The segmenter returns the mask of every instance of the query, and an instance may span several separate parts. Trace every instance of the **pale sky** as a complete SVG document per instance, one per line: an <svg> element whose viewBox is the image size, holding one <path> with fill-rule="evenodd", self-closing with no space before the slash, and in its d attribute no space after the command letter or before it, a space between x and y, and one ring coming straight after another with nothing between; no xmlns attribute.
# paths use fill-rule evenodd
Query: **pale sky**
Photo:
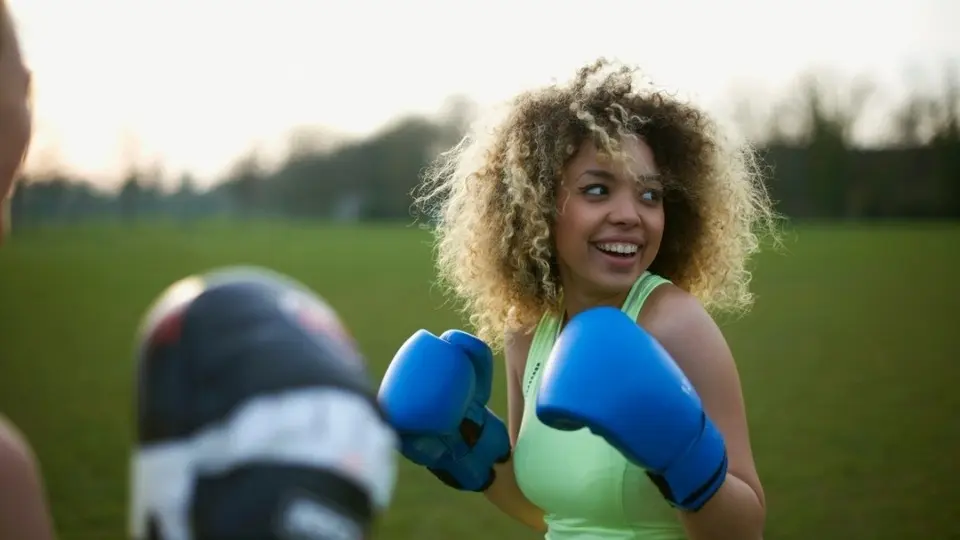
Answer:
<svg viewBox="0 0 960 540"><path fill-rule="evenodd" d="M830 68L845 82L863 73L879 83L887 104L901 100L910 85L936 87L944 65L960 61L960 0L604 0L575 2L567 0L403 0L12 0L11 4L35 78L37 131L27 167L55 160L62 167L92 177L105 186L115 185L128 160L161 161L171 175L190 169L207 184L250 148L282 149L290 129L316 126L358 136L368 134L392 119L409 112L435 113L449 95L462 93L487 106L531 85L568 78L579 65L602 55L638 64L658 81L704 103L720 116L729 115L735 96L748 96L758 104L775 97L801 72L812 67ZM873 115L882 120L882 106Z"/></svg>

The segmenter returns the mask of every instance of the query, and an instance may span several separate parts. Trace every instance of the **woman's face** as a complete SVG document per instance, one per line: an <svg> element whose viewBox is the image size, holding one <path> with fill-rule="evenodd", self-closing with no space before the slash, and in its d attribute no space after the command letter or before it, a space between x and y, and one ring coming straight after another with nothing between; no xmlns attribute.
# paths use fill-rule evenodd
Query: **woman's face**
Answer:
<svg viewBox="0 0 960 540"><path fill-rule="evenodd" d="M17 174L26 154L32 131L32 122L29 104L30 80L30 73L25 64L8 13L0 11L0 203L11 195ZM4 204L0 205L0 241L5 233L4 226L6 219L4 212Z"/></svg>
<svg viewBox="0 0 960 540"><path fill-rule="evenodd" d="M619 302L656 257L663 234L665 219L662 197L662 185L657 179L658 171L650 147L641 139L624 139L621 144L626 163L618 163L603 159L591 142L586 142L568 163L557 192L558 214L554 227L554 235L560 275L565 297L575 296L585 303Z"/></svg>

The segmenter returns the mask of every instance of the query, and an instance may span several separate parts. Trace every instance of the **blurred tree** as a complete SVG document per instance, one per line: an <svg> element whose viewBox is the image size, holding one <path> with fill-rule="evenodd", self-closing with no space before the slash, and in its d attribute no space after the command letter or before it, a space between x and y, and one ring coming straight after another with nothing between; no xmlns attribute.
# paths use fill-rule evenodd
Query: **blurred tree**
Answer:
<svg viewBox="0 0 960 540"><path fill-rule="evenodd" d="M141 197L144 190L140 174L138 170L131 170L126 176L120 188L119 195L120 212L123 220L129 223L133 223L139 218L141 207Z"/></svg>

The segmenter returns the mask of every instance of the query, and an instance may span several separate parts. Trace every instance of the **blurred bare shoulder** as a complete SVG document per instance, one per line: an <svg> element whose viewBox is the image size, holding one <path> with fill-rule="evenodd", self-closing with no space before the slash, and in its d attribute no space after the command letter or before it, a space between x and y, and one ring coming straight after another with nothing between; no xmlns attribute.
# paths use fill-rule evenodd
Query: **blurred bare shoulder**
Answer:
<svg viewBox="0 0 960 540"><path fill-rule="evenodd" d="M0 466L6 463L14 461L34 460L32 449L21 432L4 416L0 414Z"/></svg>
<svg viewBox="0 0 960 540"><path fill-rule="evenodd" d="M55 536L39 466L32 449L23 435L5 418L0 415L0 501L6 501L0 507L0 538L16 538L20 540L53 540Z"/></svg>

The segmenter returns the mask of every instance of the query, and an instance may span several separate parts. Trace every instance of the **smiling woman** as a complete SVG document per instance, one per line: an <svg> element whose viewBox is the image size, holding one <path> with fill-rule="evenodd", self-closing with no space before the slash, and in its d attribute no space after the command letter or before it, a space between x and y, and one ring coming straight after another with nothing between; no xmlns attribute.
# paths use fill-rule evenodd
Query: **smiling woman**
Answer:
<svg viewBox="0 0 960 540"><path fill-rule="evenodd" d="M753 460L737 368L725 340L708 311L745 310L750 304L748 258L758 250L762 233L774 233L774 213L750 148L734 144L703 111L636 77L636 70L599 60L580 69L569 85L551 85L520 94L510 101L508 114L488 125L480 125L432 168L418 200L436 224L439 274L462 301L479 337L505 354L508 420L512 459L493 465L496 475L484 495L505 513L556 540L586 538L670 540L760 539L766 516L764 493ZM595 395L602 409L615 412L587 429L561 429L563 421L543 415L543 403L577 403L577 394ZM623 311L628 324L599 326L574 345L566 330L601 305ZM670 400L686 402L687 419L674 407L661 419L669 429L649 431L632 411L650 411ZM616 425L632 436L634 448L608 442ZM677 445L666 432L686 430L692 434ZM666 469L650 463L651 448L663 454ZM559 385L557 372L582 374ZM592 346L594 354L566 354L562 351L584 351ZM631 381L654 381L658 384L631 386Z"/></svg>

